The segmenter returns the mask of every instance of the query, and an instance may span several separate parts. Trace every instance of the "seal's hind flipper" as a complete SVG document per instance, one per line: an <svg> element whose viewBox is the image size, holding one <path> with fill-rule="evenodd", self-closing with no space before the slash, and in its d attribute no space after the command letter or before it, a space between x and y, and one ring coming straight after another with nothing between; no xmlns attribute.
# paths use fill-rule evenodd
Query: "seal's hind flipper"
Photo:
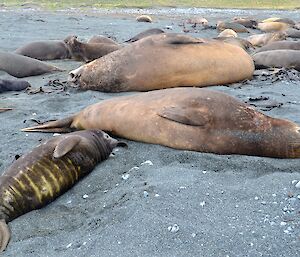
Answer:
<svg viewBox="0 0 300 257"><path fill-rule="evenodd" d="M27 128L21 129L21 131L26 132L47 132L66 133L71 132L75 130L74 128L71 128L72 123L74 119L74 115L70 117L59 120L47 122L41 125L31 127Z"/></svg>
<svg viewBox="0 0 300 257"><path fill-rule="evenodd" d="M11 233L9 228L5 221L6 220L2 220L4 219L0 220L0 252L3 252L6 248L11 236Z"/></svg>
<svg viewBox="0 0 300 257"><path fill-rule="evenodd" d="M166 107L158 113L158 115L164 118L177 122L187 125L196 126L203 126L209 122L209 120L208 113L198 108L188 108L179 106L173 107Z"/></svg>

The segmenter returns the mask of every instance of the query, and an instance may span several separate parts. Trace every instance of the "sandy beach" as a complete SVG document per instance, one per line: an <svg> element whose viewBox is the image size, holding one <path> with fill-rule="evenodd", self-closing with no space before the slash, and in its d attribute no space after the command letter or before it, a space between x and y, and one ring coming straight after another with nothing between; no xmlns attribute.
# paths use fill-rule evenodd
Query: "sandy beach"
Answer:
<svg viewBox="0 0 300 257"><path fill-rule="evenodd" d="M0 256L42 257L144 256L169 256L268 257L300 257L300 189L294 186L300 179L300 159L280 159L235 155L220 155L170 149L166 147L124 140L130 145L128 149L117 149L109 159L96 167L93 172L48 206L26 214L9 223L12 231L12 237L7 249ZM52 12L30 9L25 10L1 8L0 13L0 50L11 51L29 42L48 39L63 39L67 36L75 34L83 41L97 34L106 35L121 42L148 28L160 28L172 32L182 32L181 24L186 19L197 15L204 16L214 25L217 20L230 19L235 16L249 16L257 19L278 16L300 21L300 11L293 11L186 9L151 9L147 10L125 9L80 12L73 10ZM80 66L80 62L69 60L49 61L66 71L26 78L32 85L32 91L42 87L43 92L8 92L0 95L0 107L10 107L14 110L0 114L1 125L0 162L1 174L14 160L15 155L22 155L44 140L51 138L54 134L24 133L19 130L35 124L32 119L41 121L62 118L77 112L89 105L112 97L134 93L111 94L50 85L49 81L66 81L69 71ZM259 110L270 116L288 119L300 124L300 80L262 78L256 76L253 80L226 86L215 86L209 88L227 93L253 105ZM189 24L190 36L214 38L218 33L214 30L193 29ZM154 19L154 23L137 23L134 18L141 13L150 14ZM13 78L1 71L0 78Z"/></svg>

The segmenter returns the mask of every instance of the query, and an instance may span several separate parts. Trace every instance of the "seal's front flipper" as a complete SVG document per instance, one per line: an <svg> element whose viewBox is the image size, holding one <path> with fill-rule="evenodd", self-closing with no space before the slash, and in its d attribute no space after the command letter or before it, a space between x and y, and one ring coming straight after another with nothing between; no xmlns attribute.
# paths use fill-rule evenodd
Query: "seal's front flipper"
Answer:
<svg viewBox="0 0 300 257"><path fill-rule="evenodd" d="M47 122L41 125L31 127L27 128L21 129L21 131L26 132L48 132L65 133L74 131L75 129L71 127L72 123L74 119L74 116L70 116L72 117L65 118L60 120Z"/></svg>
<svg viewBox="0 0 300 257"><path fill-rule="evenodd" d="M2 220L4 219L0 220L0 252L3 252L6 248L10 239L11 233L9 228L5 221L6 220Z"/></svg>
<svg viewBox="0 0 300 257"><path fill-rule="evenodd" d="M72 135L65 138L57 144L57 145L54 150L53 155L54 158L60 158L67 154L69 152L77 145L81 142L82 139L83 138L77 135Z"/></svg>
<svg viewBox="0 0 300 257"><path fill-rule="evenodd" d="M177 122L187 125L196 126L203 126L209 122L209 118L208 113L204 111L199 108L191 107L187 107L175 106L173 107L166 107L162 110L158 112L158 115L164 118Z"/></svg>

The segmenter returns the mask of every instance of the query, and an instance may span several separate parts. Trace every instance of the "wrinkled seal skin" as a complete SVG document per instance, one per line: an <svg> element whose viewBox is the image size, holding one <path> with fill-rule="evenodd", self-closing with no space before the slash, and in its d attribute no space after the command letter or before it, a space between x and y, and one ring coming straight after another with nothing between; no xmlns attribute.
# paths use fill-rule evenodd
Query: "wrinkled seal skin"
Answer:
<svg viewBox="0 0 300 257"><path fill-rule="evenodd" d="M238 33L249 33L248 29L244 26L238 23L232 22L223 22L219 21L217 24L217 29L220 31L222 31L226 29L231 29Z"/></svg>
<svg viewBox="0 0 300 257"><path fill-rule="evenodd" d="M212 40L205 41L180 34L161 34L147 37L119 50L102 57L88 64L82 66L77 69L70 72L69 80L77 85L82 89L88 89L106 92L139 91L145 91L172 87L189 86L197 86L199 87L231 83L243 80L252 77L254 69L252 58L242 49L232 45Z"/></svg>
<svg viewBox="0 0 300 257"><path fill-rule="evenodd" d="M66 59L70 59L71 57L68 49L64 41L54 40L50 40L46 41L42 41L32 42L22 47L18 48L14 53L26 56L40 60L45 60Z"/></svg>
<svg viewBox="0 0 300 257"><path fill-rule="evenodd" d="M273 33L258 34L250 36L247 39L252 45L257 46L263 46L268 44L272 42L278 41L285 40L287 36L285 32L277 32Z"/></svg>
<svg viewBox="0 0 300 257"><path fill-rule="evenodd" d="M80 42L75 38L77 37L74 37L70 39L66 43L73 59L81 61L89 62L94 60L114 51L121 49L122 47L123 46L109 43L84 43Z"/></svg>
<svg viewBox="0 0 300 257"><path fill-rule="evenodd" d="M285 50L273 50L261 52L257 53L253 55L253 58L255 65L256 68L260 68L273 67L279 68L283 67L288 68L293 68L299 71L300 71L300 51L298 50L289 50L283 49Z"/></svg>
<svg viewBox="0 0 300 257"><path fill-rule="evenodd" d="M300 136L299 131L300 127L296 124L287 120L271 118L228 95L220 92L202 88L175 88L171 89L159 90L129 96L117 97L92 105L71 117L30 128L24 129L24 131L40 131L44 132L59 131L66 131L74 129L82 129L99 128L124 138L139 141L167 146L173 148L221 154L239 154L285 158L293 158L300 157Z"/></svg>
<svg viewBox="0 0 300 257"><path fill-rule="evenodd" d="M260 52L272 50L279 50L283 49L296 50L300 50L300 41L277 41L275 42L271 42L257 50L256 52Z"/></svg>
<svg viewBox="0 0 300 257"><path fill-rule="evenodd" d="M20 78L31 76L39 75L52 72L58 71L62 71L62 70L56 67L38 60L28 57L12 53L9 53L0 51L0 70L2 70L15 77Z"/></svg>
<svg viewBox="0 0 300 257"><path fill-rule="evenodd" d="M148 36L153 35L165 33L162 29L154 28L153 29L149 29L144 31L125 41L125 42L130 43L135 42L139 40Z"/></svg>
<svg viewBox="0 0 300 257"><path fill-rule="evenodd" d="M49 140L33 149L32 151L16 160L3 174L0 178L0 251L3 251L6 247L10 237L9 229L6 223L32 210L40 208L49 203L73 186L81 178L91 172L98 163L108 158L113 148L118 145L118 141L110 137L102 131L98 130L91 130L89 131L80 131L56 137Z"/></svg>
<svg viewBox="0 0 300 257"><path fill-rule="evenodd" d="M0 93L2 93L8 91L20 91L25 89L30 86L29 82L20 80L8 80L0 79Z"/></svg>
<svg viewBox="0 0 300 257"><path fill-rule="evenodd" d="M86 42L89 43L103 43L114 44L118 44L117 42L107 37L100 35L96 35L92 37Z"/></svg>

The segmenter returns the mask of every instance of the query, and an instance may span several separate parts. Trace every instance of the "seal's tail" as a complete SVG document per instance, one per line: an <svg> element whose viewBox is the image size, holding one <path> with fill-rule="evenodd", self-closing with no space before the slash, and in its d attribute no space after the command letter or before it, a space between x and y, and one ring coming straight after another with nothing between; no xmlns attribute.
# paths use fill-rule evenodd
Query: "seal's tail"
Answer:
<svg viewBox="0 0 300 257"><path fill-rule="evenodd" d="M71 132L75 130L75 129L71 127L72 123L74 119L74 116L73 116L59 120L47 122L41 125L25 128L20 131L29 132L47 132L66 133Z"/></svg>

